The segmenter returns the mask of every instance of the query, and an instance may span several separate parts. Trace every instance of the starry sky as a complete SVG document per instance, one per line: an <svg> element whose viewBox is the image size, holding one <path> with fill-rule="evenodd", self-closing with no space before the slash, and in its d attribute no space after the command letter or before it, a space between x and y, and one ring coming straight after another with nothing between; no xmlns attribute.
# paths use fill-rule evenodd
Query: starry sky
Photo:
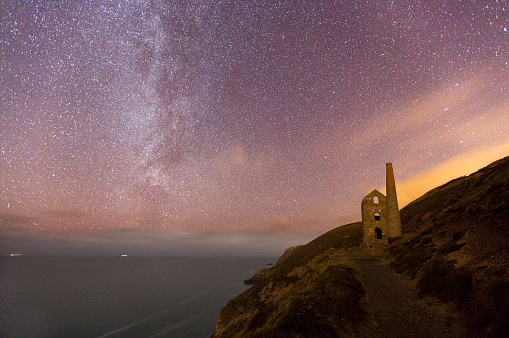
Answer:
<svg viewBox="0 0 509 338"><path fill-rule="evenodd" d="M385 191L385 162L393 162L401 207L436 186L509 155L509 3L503 1L138 1L0 1L0 94L0 144L1 232L66 236L130 229L137 231L171 231L182 234L227 232L320 233L347 222L360 220L360 200L374 188Z"/></svg>

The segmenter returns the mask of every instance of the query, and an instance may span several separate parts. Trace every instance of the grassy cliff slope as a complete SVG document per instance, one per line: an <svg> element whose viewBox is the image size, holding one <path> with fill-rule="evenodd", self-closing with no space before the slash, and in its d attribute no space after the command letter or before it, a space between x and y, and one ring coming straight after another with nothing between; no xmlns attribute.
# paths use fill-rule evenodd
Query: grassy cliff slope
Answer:
<svg viewBox="0 0 509 338"><path fill-rule="evenodd" d="M485 336L509 336L507 321L509 311L509 156L492 164L469 176L459 178L430 191L401 210L403 236L391 239L387 253L393 269L413 281L421 297L439 305L445 319L462 330L460 335ZM355 267L343 254L345 250L358 248L361 242L361 223L353 223L332 230L305 245L295 249L274 267L259 271L253 278L254 286L228 303L221 311L214 336L241 337L260 337L313 336L329 337L340 336L370 336L363 328L370 315L362 306L365 292Z"/></svg>
<svg viewBox="0 0 509 338"><path fill-rule="evenodd" d="M393 239L389 251L392 269L415 281L421 297L429 297L446 305L444 312L449 314L447 319L464 328L467 334L489 336L509 336L509 327L507 323L509 314L509 156L493 163L471 175L459 178L430 191L401 210L401 216L404 234L400 237Z"/></svg>
<svg viewBox="0 0 509 338"><path fill-rule="evenodd" d="M361 223L353 223L332 230L317 238L306 245L296 248L287 258L271 268L259 271L251 280L256 285L230 301L221 311L214 336L239 337L285 337L299 335L315 337L318 331L322 337L334 337L340 335L356 335L364 318L365 313L360 304L364 291L357 277L354 269L338 249L359 246L361 239Z"/></svg>

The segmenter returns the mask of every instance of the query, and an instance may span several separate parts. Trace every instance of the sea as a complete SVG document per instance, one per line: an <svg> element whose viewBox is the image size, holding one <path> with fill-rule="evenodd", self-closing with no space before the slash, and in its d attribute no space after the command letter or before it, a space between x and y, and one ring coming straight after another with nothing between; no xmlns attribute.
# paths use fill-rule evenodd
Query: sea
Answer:
<svg viewBox="0 0 509 338"><path fill-rule="evenodd" d="M276 257L233 258L201 257L185 258L151 257L11 257L0 257L0 337L209 337L214 331L220 310L228 301L249 288L243 282L259 270L274 262Z"/></svg>

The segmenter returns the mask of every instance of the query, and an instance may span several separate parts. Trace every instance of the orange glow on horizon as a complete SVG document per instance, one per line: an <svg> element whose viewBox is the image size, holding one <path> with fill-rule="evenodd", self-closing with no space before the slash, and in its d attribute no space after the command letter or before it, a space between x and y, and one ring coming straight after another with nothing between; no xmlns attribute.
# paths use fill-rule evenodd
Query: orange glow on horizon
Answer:
<svg viewBox="0 0 509 338"><path fill-rule="evenodd" d="M419 174L410 177L397 185L398 198L399 202L399 207L401 208L431 190L456 178L468 175L497 160L509 155L509 143L505 143L488 149L479 150L461 155L442 163Z"/></svg>

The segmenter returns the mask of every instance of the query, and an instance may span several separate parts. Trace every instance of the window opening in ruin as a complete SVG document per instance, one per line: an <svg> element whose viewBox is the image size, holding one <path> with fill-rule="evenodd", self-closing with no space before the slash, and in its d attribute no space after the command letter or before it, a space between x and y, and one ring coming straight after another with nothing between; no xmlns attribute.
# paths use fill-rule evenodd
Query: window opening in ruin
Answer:
<svg viewBox="0 0 509 338"><path fill-rule="evenodd" d="M382 233L380 228L375 228L375 235L376 239L382 239Z"/></svg>
<svg viewBox="0 0 509 338"><path fill-rule="evenodd" d="M379 200L377 196L374 196L373 199L373 203L375 204L379 204Z"/></svg>
<svg viewBox="0 0 509 338"><path fill-rule="evenodd" d="M377 212L375 215L375 219L376 221L380 221L380 216Z"/></svg>

